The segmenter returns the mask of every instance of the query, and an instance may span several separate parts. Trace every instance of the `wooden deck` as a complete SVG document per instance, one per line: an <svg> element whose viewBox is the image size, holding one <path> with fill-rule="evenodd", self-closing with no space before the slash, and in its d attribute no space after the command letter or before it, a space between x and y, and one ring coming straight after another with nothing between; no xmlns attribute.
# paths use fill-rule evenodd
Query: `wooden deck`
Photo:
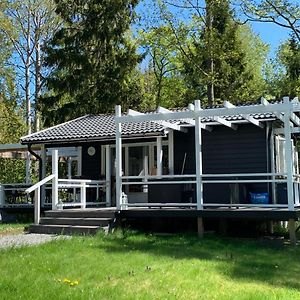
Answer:
<svg viewBox="0 0 300 300"><path fill-rule="evenodd" d="M125 218L146 217L180 217L185 218L189 217L194 218L204 218L241 219L275 220L282 221L287 221L291 219L298 220L300 217L300 209L296 209L295 211L290 211L285 208L225 208L220 207L216 208L206 208L202 210L197 210L193 208L130 208L127 210L123 210L119 212L121 217Z"/></svg>
<svg viewBox="0 0 300 300"><path fill-rule="evenodd" d="M122 218L150 218L157 217L161 218L165 217L170 218L170 217L177 218L200 218L245 219L270 220L287 221L291 219L297 220L300 219L300 208L290 211L285 208L228 208L224 207L206 208L202 210L196 210L196 208L178 208L174 207L154 208L129 208L125 210L118 211L116 207L110 207L108 208L89 208L83 209L79 208L50 211L57 215L71 215L98 216L102 216L107 214Z"/></svg>

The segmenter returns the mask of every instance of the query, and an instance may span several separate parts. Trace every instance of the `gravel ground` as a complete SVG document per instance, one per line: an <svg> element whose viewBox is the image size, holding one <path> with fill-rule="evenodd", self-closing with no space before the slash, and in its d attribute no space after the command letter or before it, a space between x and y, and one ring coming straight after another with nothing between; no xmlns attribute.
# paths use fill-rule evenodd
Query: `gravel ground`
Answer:
<svg viewBox="0 0 300 300"><path fill-rule="evenodd" d="M34 234L32 233L30 234L29 234L24 233L20 234L7 235L0 237L0 249L14 247L28 246L32 245L36 245L63 238L68 238L70 237L45 234Z"/></svg>

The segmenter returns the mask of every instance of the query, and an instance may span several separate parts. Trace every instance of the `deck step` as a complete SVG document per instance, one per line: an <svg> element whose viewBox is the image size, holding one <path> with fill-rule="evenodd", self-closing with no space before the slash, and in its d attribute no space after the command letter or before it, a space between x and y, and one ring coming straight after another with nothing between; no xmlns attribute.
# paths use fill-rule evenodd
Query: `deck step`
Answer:
<svg viewBox="0 0 300 300"><path fill-rule="evenodd" d="M66 210L49 211L45 211L45 217L64 218L115 218L116 212L117 211L111 210L72 210L64 209Z"/></svg>
<svg viewBox="0 0 300 300"><path fill-rule="evenodd" d="M41 219L40 224L47 225L69 225L90 226L108 226L112 220L112 218L83 218L61 217L55 218L57 217L44 217L42 218Z"/></svg>
<svg viewBox="0 0 300 300"><path fill-rule="evenodd" d="M93 235L97 233L97 231L101 230L108 231L108 227L93 226L89 226L69 225L46 225L43 224L39 225L31 225L28 230L32 233L54 234L67 235Z"/></svg>

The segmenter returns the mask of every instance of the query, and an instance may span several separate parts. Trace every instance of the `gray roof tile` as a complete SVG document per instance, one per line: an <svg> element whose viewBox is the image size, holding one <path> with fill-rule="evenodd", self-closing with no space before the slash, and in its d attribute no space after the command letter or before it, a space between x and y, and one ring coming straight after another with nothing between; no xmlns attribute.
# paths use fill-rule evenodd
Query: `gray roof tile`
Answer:
<svg viewBox="0 0 300 300"><path fill-rule="evenodd" d="M32 134L21 138L21 144L36 144L40 143L43 144L73 142L99 141L108 139L112 140L115 136L115 128L114 115L87 115L70 121ZM139 137L147 135L162 135L164 132L164 127L158 123L152 122L139 122L137 123L128 123L122 124L122 136ZM264 114L259 114L253 115L254 118L260 120L275 119L275 115L268 113ZM244 119L240 115L225 117L226 120L231 121L239 121ZM213 118L202 118L201 122L208 123L214 122ZM176 109L176 111L182 111L187 109L183 108L181 109ZM171 123L176 123L176 120L170 120Z"/></svg>

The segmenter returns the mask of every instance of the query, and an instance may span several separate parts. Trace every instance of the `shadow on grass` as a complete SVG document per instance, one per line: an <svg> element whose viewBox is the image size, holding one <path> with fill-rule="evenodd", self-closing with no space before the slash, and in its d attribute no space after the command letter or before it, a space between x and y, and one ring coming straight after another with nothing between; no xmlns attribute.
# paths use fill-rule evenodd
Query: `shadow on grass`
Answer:
<svg viewBox="0 0 300 300"><path fill-rule="evenodd" d="M187 259L208 260L216 263L214 268L221 274L227 277L231 280L236 280L248 282L261 282L280 287L286 287L300 290L300 282L299 278L300 270L300 249L296 248L286 247L279 249L268 248L263 246L256 241L235 239L223 239L211 236L200 240L195 235L175 236L164 236L144 235L136 233L125 234L117 233L118 234L100 238L101 242L98 246L109 253L127 253L130 251L136 251L155 256L162 257L166 257L178 260Z"/></svg>

